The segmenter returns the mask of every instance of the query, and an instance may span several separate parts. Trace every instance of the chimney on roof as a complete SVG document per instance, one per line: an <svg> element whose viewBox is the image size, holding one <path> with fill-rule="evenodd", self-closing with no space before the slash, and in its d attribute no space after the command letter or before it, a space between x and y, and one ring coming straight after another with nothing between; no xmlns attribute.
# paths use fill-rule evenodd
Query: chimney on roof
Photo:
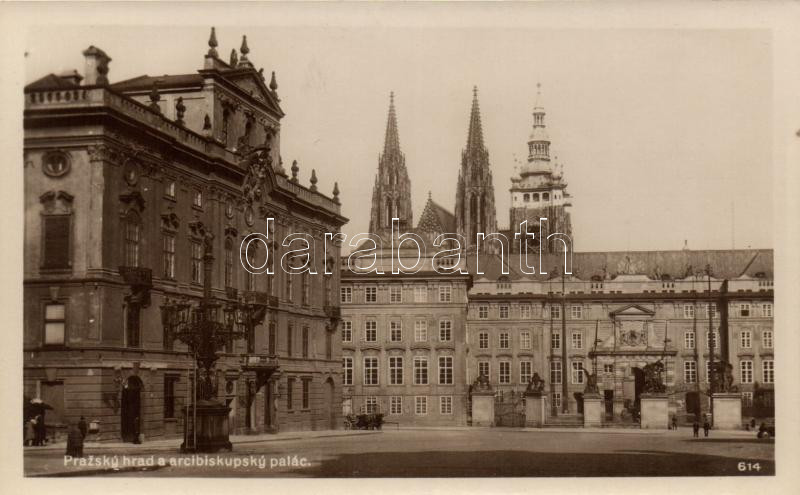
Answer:
<svg viewBox="0 0 800 495"><path fill-rule="evenodd" d="M83 79L83 77L74 69L70 71L65 71L57 75L59 78L75 85L78 86Z"/></svg>
<svg viewBox="0 0 800 495"><path fill-rule="evenodd" d="M109 71L108 64L112 59L102 50L92 45L82 52L85 58L85 77L84 84L88 86L97 85L109 85L107 77Z"/></svg>

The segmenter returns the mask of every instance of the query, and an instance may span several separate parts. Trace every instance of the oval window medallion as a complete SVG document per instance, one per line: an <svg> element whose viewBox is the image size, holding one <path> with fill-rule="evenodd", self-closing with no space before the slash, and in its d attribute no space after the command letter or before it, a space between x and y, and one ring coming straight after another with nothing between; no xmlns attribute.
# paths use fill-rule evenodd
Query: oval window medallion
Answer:
<svg viewBox="0 0 800 495"><path fill-rule="evenodd" d="M70 161L66 153L58 151L53 151L45 154L43 158L43 170L46 175L53 177L59 177L68 173L70 169Z"/></svg>
<svg viewBox="0 0 800 495"><path fill-rule="evenodd" d="M254 222L254 212L251 206L248 206L245 211L245 220L248 226L252 226Z"/></svg>

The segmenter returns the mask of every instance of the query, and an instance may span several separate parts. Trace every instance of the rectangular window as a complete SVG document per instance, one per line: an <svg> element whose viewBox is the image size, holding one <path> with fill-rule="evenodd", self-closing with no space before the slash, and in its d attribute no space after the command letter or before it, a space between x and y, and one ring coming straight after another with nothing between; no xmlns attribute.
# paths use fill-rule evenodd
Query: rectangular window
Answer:
<svg viewBox="0 0 800 495"><path fill-rule="evenodd" d="M751 392L742 392L742 407L751 407L753 404L753 393Z"/></svg>
<svg viewBox="0 0 800 495"><path fill-rule="evenodd" d="M520 384L528 384L532 377L532 361L520 361Z"/></svg>
<svg viewBox="0 0 800 495"><path fill-rule="evenodd" d="M138 219L134 220L129 217L125 222L125 266L135 267L139 267L139 250L140 232L141 226Z"/></svg>
<svg viewBox="0 0 800 495"><path fill-rule="evenodd" d="M233 276L234 260L232 243L229 238L226 242L224 253L224 281L225 287L233 287Z"/></svg>
<svg viewBox="0 0 800 495"><path fill-rule="evenodd" d="M202 208L203 204L203 196L201 191L195 191L193 197L193 206L200 208Z"/></svg>
<svg viewBox="0 0 800 495"><path fill-rule="evenodd" d="M175 236L171 234L164 234L163 239L163 276L167 279L175 279Z"/></svg>
<svg viewBox="0 0 800 495"><path fill-rule="evenodd" d="M287 272L285 275L285 297L288 302L293 302L294 298L294 292L293 288L294 276L293 274Z"/></svg>
<svg viewBox="0 0 800 495"><path fill-rule="evenodd" d="M378 412L378 402L377 397L373 396L365 397L365 408L364 412L367 414L373 414Z"/></svg>
<svg viewBox="0 0 800 495"><path fill-rule="evenodd" d="M277 354L277 324L274 322L269 322L269 329L268 344L269 354L273 356Z"/></svg>
<svg viewBox="0 0 800 495"><path fill-rule="evenodd" d="M717 308L716 303L706 304L706 314L707 318L717 318Z"/></svg>
<svg viewBox="0 0 800 495"><path fill-rule="evenodd" d="M520 348L523 349L531 349L531 333L529 332L521 332L520 337Z"/></svg>
<svg viewBox="0 0 800 495"><path fill-rule="evenodd" d="M582 343L582 333L577 332L573 332L571 335L572 339L572 348L575 349L581 349L583 348Z"/></svg>
<svg viewBox="0 0 800 495"><path fill-rule="evenodd" d="M416 342L427 342L427 320L415 320L414 337Z"/></svg>
<svg viewBox="0 0 800 495"><path fill-rule="evenodd" d="M763 383L770 383L770 384L774 383L774 360L762 360L762 379Z"/></svg>
<svg viewBox="0 0 800 495"><path fill-rule="evenodd" d="M556 408L560 408L561 406L561 393L555 392L557 393L553 393L553 407Z"/></svg>
<svg viewBox="0 0 800 495"><path fill-rule="evenodd" d="M553 350L557 350L561 348L561 334L555 332L551 334L551 347Z"/></svg>
<svg viewBox="0 0 800 495"><path fill-rule="evenodd" d="M379 365L377 357L364 357L364 374L363 385L379 385L379 380L378 376L379 372Z"/></svg>
<svg viewBox="0 0 800 495"><path fill-rule="evenodd" d="M684 334L684 348L687 349L694 349L695 347L695 332L693 331L686 331Z"/></svg>
<svg viewBox="0 0 800 495"><path fill-rule="evenodd" d="M302 289L302 305L308 305L310 301L310 274L307 272L303 272L301 277Z"/></svg>
<svg viewBox="0 0 800 495"><path fill-rule="evenodd" d="M478 371L479 375L483 375L487 377L488 379L490 376L490 363L487 361L479 361L478 364Z"/></svg>
<svg viewBox="0 0 800 495"><path fill-rule="evenodd" d="M439 360L439 385L453 385L453 356L440 356L438 362Z"/></svg>
<svg viewBox="0 0 800 495"><path fill-rule="evenodd" d="M694 305L686 304L683 306L684 312L684 318L689 319L693 319L695 316L695 309Z"/></svg>
<svg viewBox="0 0 800 495"><path fill-rule="evenodd" d="M44 345L63 345L65 342L65 305L61 304L48 304L45 306Z"/></svg>
<svg viewBox="0 0 800 495"><path fill-rule="evenodd" d="M176 402L176 384L179 380L179 376L166 375L164 378L164 390L163 415L164 419L171 419L175 418Z"/></svg>
<svg viewBox="0 0 800 495"><path fill-rule="evenodd" d="M749 304L744 303L740 305L740 316L743 317L749 317L750 315L750 304Z"/></svg>
<svg viewBox="0 0 800 495"><path fill-rule="evenodd" d="M136 304L127 304L124 309L124 314L125 318L124 323L125 327L124 328L126 340L126 345L129 347L140 347L140 307Z"/></svg>
<svg viewBox="0 0 800 495"><path fill-rule="evenodd" d="M389 385L403 385L403 357L397 356L390 356L389 359Z"/></svg>
<svg viewBox="0 0 800 495"><path fill-rule="evenodd" d="M510 362L506 361L499 361L499 368L498 375L500 384L506 384L510 383L510 375L511 377L510 368Z"/></svg>
<svg viewBox="0 0 800 495"><path fill-rule="evenodd" d="M574 319L582 319L583 315L582 310L582 306L574 305L571 308L571 318Z"/></svg>
<svg viewBox="0 0 800 495"><path fill-rule="evenodd" d="M201 243L196 241L191 241L191 270L192 268L191 278L192 282L199 284L203 284L203 248Z"/></svg>
<svg viewBox="0 0 800 495"><path fill-rule="evenodd" d="M509 317L509 307L507 304L503 304L499 306L499 318L502 319L508 319Z"/></svg>
<svg viewBox="0 0 800 495"><path fill-rule="evenodd" d="M288 323L287 328L287 356L292 356L293 352L293 325L292 323Z"/></svg>
<svg viewBox="0 0 800 495"><path fill-rule="evenodd" d="M343 303L352 303L352 288L350 287L341 287L340 290L340 302Z"/></svg>
<svg viewBox="0 0 800 495"><path fill-rule="evenodd" d="M439 302L443 303L447 303L451 302L451 295L452 289L450 285L441 285L439 288Z"/></svg>
<svg viewBox="0 0 800 495"><path fill-rule="evenodd" d="M684 361L684 383L697 383L697 366L695 361Z"/></svg>
<svg viewBox="0 0 800 495"><path fill-rule="evenodd" d="M711 372L711 362L706 360L705 365L705 382L708 383L710 382Z"/></svg>
<svg viewBox="0 0 800 495"><path fill-rule="evenodd" d="M306 325L302 329L302 356L307 358L309 355L309 329Z"/></svg>
<svg viewBox="0 0 800 495"><path fill-rule="evenodd" d="M479 319L488 319L488 306L486 305L479 305L478 308L478 315Z"/></svg>
<svg viewBox="0 0 800 495"><path fill-rule="evenodd" d="M390 285L390 303L402 303L402 286L398 284Z"/></svg>
<svg viewBox="0 0 800 495"><path fill-rule="evenodd" d="M342 321L342 342L346 342L348 343L352 342L352 321Z"/></svg>
<svg viewBox="0 0 800 495"><path fill-rule="evenodd" d="M445 320L440 320L439 325L439 342L447 342L451 341L452 337L452 321L448 319L443 319Z"/></svg>
<svg viewBox="0 0 800 495"><path fill-rule="evenodd" d="M740 380L742 384L748 384L753 382L753 362L749 360L744 360L740 362Z"/></svg>
<svg viewBox="0 0 800 495"><path fill-rule="evenodd" d="M428 296L427 291L427 286L423 285L419 285L414 287L414 303L427 303Z"/></svg>
<svg viewBox="0 0 800 495"><path fill-rule="evenodd" d="M572 375L572 384L584 384L584 374L583 363L579 361L571 361Z"/></svg>
<svg viewBox="0 0 800 495"><path fill-rule="evenodd" d="M353 385L353 359L350 357L343 357L343 385Z"/></svg>
<svg viewBox="0 0 800 495"><path fill-rule="evenodd" d="M364 340L367 342L377 342L377 322L374 320L366 320L365 323L365 327Z"/></svg>
<svg viewBox="0 0 800 495"><path fill-rule="evenodd" d="M415 356L413 361L414 375L414 385L428 385L428 361L426 357Z"/></svg>
<svg viewBox="0 0 800 495"><path fill-rule="evenodd" d="M773 332L771 331L763 331L762 334L762 344L763 348L769 349L773 348Z"/></svg>
<svg viewBox="0 0 800 495"><path fill-rule="evenodd" d="M70 233L71 217L68 215L49 215L43 217L43 239L42 268L47 269L65 269L70 267Z"/></svg>
<svg viewBox="0 0 800 495"><path fill-rule="evenodd" d="M302 409L309 409L309 399L310 385L311 379L304 378L302 381Z"/></svg>
<svg viewBox="0 0 800 495"><path fill-rule="evenodd" d="M561 315L560 306L550 306L550 318L553 319L557 319L561 318Z"/></svg>
<svg viewBox="0 0 800 495"><path fill-rule="evenodd" d="M604 368L603 369L604 373L614 373L614 365L612 364L604 364Z"/></svg>
<svg viewBox="0 0 800 495"><path fill-rule="evenodd" d="M390 406L389 415L397 415L402 414L402 396L390 396Z"/></svg>
<svg viewBox="0 0 800 495"><path fill-rule="evenodd" d="M762 316L765 317L772 317L773 315L773 305L768 303L766 304L762 304Z"/></svg>
<svg viewBox="0 0 800 495"><path fill-rule="evenodd" d="M560 361L554 361L550 363L550 380L551 384L562 384L562 367Z"/></svg>
<svg viewBox="0 0 800 495"><path fill-rule="evenodd" d="M390 321L390 341L394 342L398 342L402 341L402 321Z"/></svg>
<svg viewBox="0 0 800 495"><path fill-rule="evenodd" d="M415 415L427 415L427 396L415 396Z"/></svg>
<svg viewBox="0 0 800 495"><path fill-rule="evenodd" d="M719 337L717 331L712 332L706 332L707 342L707 348L710 349L713 343L714 350L719 350Z"/></svg>
<svg viewBox="0 0 800 495"><path fill-rule="evenodd" d="M740 347L744 349L751 348L751 332L749 331L742 331L740 335Z"/></svg>
<svg viewBox="0 0 800 495"><path fill-rule="evenodd" d="M510 347L510 343L509 334L505 332L499 334L499 348L502 349L507 349Z"/></svg>
<svg viewBox="0 0 800 495"><path fill-rule="evenodd" d="M373 303L377 302L377 287L373 286L370 286L365 288L365 302L369 303Z"/></svg>
<svg viewBox="0 0 800 495"><path fill-rule="evenodd" d="M488 349L489 346L488 343L489 342L488 333L484 332L480 332L482 333L479 333L479 349Z"/></svg>
<svg viewBox="0 0 800 495"><path fill-rule="evenodd" d="M440 396L440 414L445 415L450 415L453 413L452 402L452 396Z"/></svg>
<svg viewBox="0 0 800 495"><path fill-rule="evenodd" d="M293 410L293 392L294 378L288 378L287 381L286 392L287 410Z"/></svg>
<svg viewBox="0 0 800 495"><path fill-rule="evenodd" d="M523 304L521 305L520 306L520 318L523 319L530 319L532 316L531 304Z"/></svg>

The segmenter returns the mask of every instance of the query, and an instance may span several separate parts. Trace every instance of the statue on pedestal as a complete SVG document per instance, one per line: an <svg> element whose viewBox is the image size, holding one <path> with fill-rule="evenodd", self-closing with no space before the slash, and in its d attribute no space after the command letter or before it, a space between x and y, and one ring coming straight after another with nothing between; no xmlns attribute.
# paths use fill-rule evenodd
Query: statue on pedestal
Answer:
<svg viewBox="0 0 800 495"><path fill-rule="evenodd" d="M643 369L644 377L643 393L662 394L666 392L666 387L663 380L664 365L662 361L659 360L655 362L645 365Z"/></svg>
<svg viewBox="0 0 800 495"><path fill-rule="evenodd" d="M532 377L527 386L526 391L526 395L533 395L537 394L541 395L544 391L545 383L543 379L535 372Z"/></svg>
<svg viewBox="0 0 800 495"><path fill-rule="evenodd" d="M584 392L585 395L591 394L595 394L599 395L599 388L597 382L597 375L595 372L594 374L584 371L585 379L586 377L586 382Z"/></svg>
<svg viewBox="0 0 800 495"><path fill-rule="evenodd" d="M472 389L473 392L492 392L492 388L487 375L481 372L473 384Z"/></svg>
<svg viewBox="0 0 800 495"><path fill-rule="evenodd" d="M729 393L738 392L738 387L734 386L733 367L730 363L723 361L714 361L711 366L711 373L714 379L711 381L712 386L711 393Z"/></svg>

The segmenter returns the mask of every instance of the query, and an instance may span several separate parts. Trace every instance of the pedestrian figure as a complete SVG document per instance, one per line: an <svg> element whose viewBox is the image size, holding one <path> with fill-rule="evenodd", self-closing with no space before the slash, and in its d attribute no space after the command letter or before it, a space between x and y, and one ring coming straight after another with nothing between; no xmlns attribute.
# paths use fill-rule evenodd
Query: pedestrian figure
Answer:
<svg viewBox="0 0 800 495"><path fill-rule="evenodd" d="M706 437L708 437L710 428L710 424L707 418L706 418L703 425L704 435Z"/></svg>
<svg viewBox="0 0 800 495"><path fill-rule="evenodd" d="M79 421L78 424L78 428L82 435L83 439L85 439L87 435L88 431L88 426L84 417L85 416L81 416Z"/></svg>
<svg viewBox="0 0 800 495"><path fill-rule="evenodd" d="M24 446L33 446L35 439L35 432L34 419L30 417L25 423L25 427Z"/></svg>
<svg viewBox="0 0 800 495"><path fill-rule="evenodd" d="M756 422L754 418L752 418L750 424L750 428L754 430L755 430L756 424Z"/></svg>
<svg viewBox="0 0 800 495"><path fill-rule="evenodd" d="M140 418L141 417L137 416L134 421L134 438L133 443L135 444L139 444L141 443L140 434Z"/></svg>
<svg viewBox="0 0 800 495"><path fill-rule="evenodd" d="M673 430L677 430L677 420L675 415L672 416L671 425L671 429Z"/></svg>
<svg viewBox="0 0 800 495"><path fill-rule="evenodd" d="M83 457L83 443L84 437L80 429L77 425L72 425L68 434L66 450L66 455L74 457Z"/></svg>
<svg viewBox="0 0 800 495"><path fill-rule="evenodd" d="M39 446L43 446L45 442L46 438L46 427L44 417L41 413L36 418L35 434L35 438L34 445Z"/></svg>
<svg viewBox="0 0 800 495"><path fill-rule="evenodd" d="M693 437L697 438L698 436L699 438L699 431L700 427L699 423L696 418L693 424Z"/></svg>

